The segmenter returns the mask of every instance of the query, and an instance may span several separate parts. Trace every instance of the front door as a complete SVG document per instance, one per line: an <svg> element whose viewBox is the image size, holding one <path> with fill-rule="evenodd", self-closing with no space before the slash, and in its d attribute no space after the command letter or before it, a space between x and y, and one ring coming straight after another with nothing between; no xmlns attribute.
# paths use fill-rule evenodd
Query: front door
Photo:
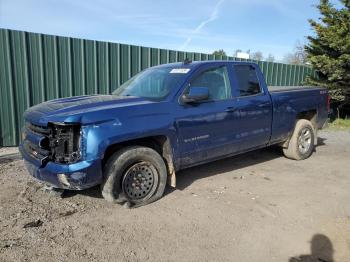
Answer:
<svg viewBox="0 0 350 262"><path fill-rule="evenodd" d="M194 77L190 82L188 87L206 87L209 91L209 100L194 104L185 104L181 105L180 112L176 122L179 134L179 143L181 159L181 166L183 167L217 158L224 155L230 154L234 148L239 148L235 145L237 133L239 127L235 124L235 120L239 118L239 113L235 110L230 81L227 68L226 63L219 66L204 68L198 73Z"/></svg>

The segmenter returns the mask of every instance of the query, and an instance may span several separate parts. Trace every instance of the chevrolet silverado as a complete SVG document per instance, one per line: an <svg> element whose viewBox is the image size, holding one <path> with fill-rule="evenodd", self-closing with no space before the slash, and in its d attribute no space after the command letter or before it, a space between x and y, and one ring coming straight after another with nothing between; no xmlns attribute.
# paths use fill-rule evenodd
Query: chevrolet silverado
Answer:
<svg viewBox="0 0 350 262"><path fill-rule="evenodd" d="M109 95L89 95L57 99L39 104L28 109L24 115L26 124L23 131L20 151L30 174L41 181L61 189L79 190L101 185L102 194L105 199L117 203L126 203L131 206L143 205L159 199L163 194L167 183L176 186L176 172L182 169L273 145L280 145L287 158L298 160L306 159L311 155L317 142L317 130L322 128L328 117L329 96L326 89L314 87L267 87L264 77L257 64L248 62L217 61L187 62L183 63L167 64L149 68L134 76Z"/></svg>

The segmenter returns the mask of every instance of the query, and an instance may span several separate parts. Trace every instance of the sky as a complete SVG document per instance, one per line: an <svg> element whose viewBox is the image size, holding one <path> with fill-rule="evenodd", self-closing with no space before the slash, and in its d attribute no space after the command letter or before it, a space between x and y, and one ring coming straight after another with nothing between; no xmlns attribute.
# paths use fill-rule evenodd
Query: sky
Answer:
<svg viewBox="0 0 350 262"><path fill-rule="evenodd" d="M171 0L70 0L0 0L0 27L4 28L49 34L146 46L169 49L207 53L211 53L215 50L224 49L228 55L234 55L235 50L240 49L244 51L249 50L253 52L260 51L266 56L271 53L280 61L286 53L292 52L297 41L304 42L306 36L312 34L308 19L317 19L318 13L315 7L317 0Z"/></svg>

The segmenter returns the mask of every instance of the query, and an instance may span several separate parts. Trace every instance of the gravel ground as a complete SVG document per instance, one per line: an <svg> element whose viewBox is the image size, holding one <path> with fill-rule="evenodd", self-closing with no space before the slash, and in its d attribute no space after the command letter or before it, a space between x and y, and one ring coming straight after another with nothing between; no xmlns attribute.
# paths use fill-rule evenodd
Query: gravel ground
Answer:
<svg viewBox="0 0 350 262"><path fill-rule="evenodd" d="M43 185L31 178L25 170L16 148L0 148L0 261L241 261L333 261L350 261L350 131L324 131L319 133L319 145L312 157L304 161L293 161L284 158L279 150L270 148L192 168L178 173L178 188L170 191L160 200L150 205L135 209L129 209L105 202L101 197L97 188L80 192L65 192L61 198L45 192Z"/></svg>

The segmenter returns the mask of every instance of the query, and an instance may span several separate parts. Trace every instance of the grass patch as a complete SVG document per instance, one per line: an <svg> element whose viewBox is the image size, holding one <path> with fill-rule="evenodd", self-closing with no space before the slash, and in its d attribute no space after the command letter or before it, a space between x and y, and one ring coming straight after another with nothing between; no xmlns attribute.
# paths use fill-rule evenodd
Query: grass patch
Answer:
<svg viewBox="0 0 350 262"><path fill-rule="evenodd" d="M343 130L350 130L350 119L346 118L348 119L339 119L341 118L334 120L333 122L329 123L329 127L330 129Z"/></svg>

